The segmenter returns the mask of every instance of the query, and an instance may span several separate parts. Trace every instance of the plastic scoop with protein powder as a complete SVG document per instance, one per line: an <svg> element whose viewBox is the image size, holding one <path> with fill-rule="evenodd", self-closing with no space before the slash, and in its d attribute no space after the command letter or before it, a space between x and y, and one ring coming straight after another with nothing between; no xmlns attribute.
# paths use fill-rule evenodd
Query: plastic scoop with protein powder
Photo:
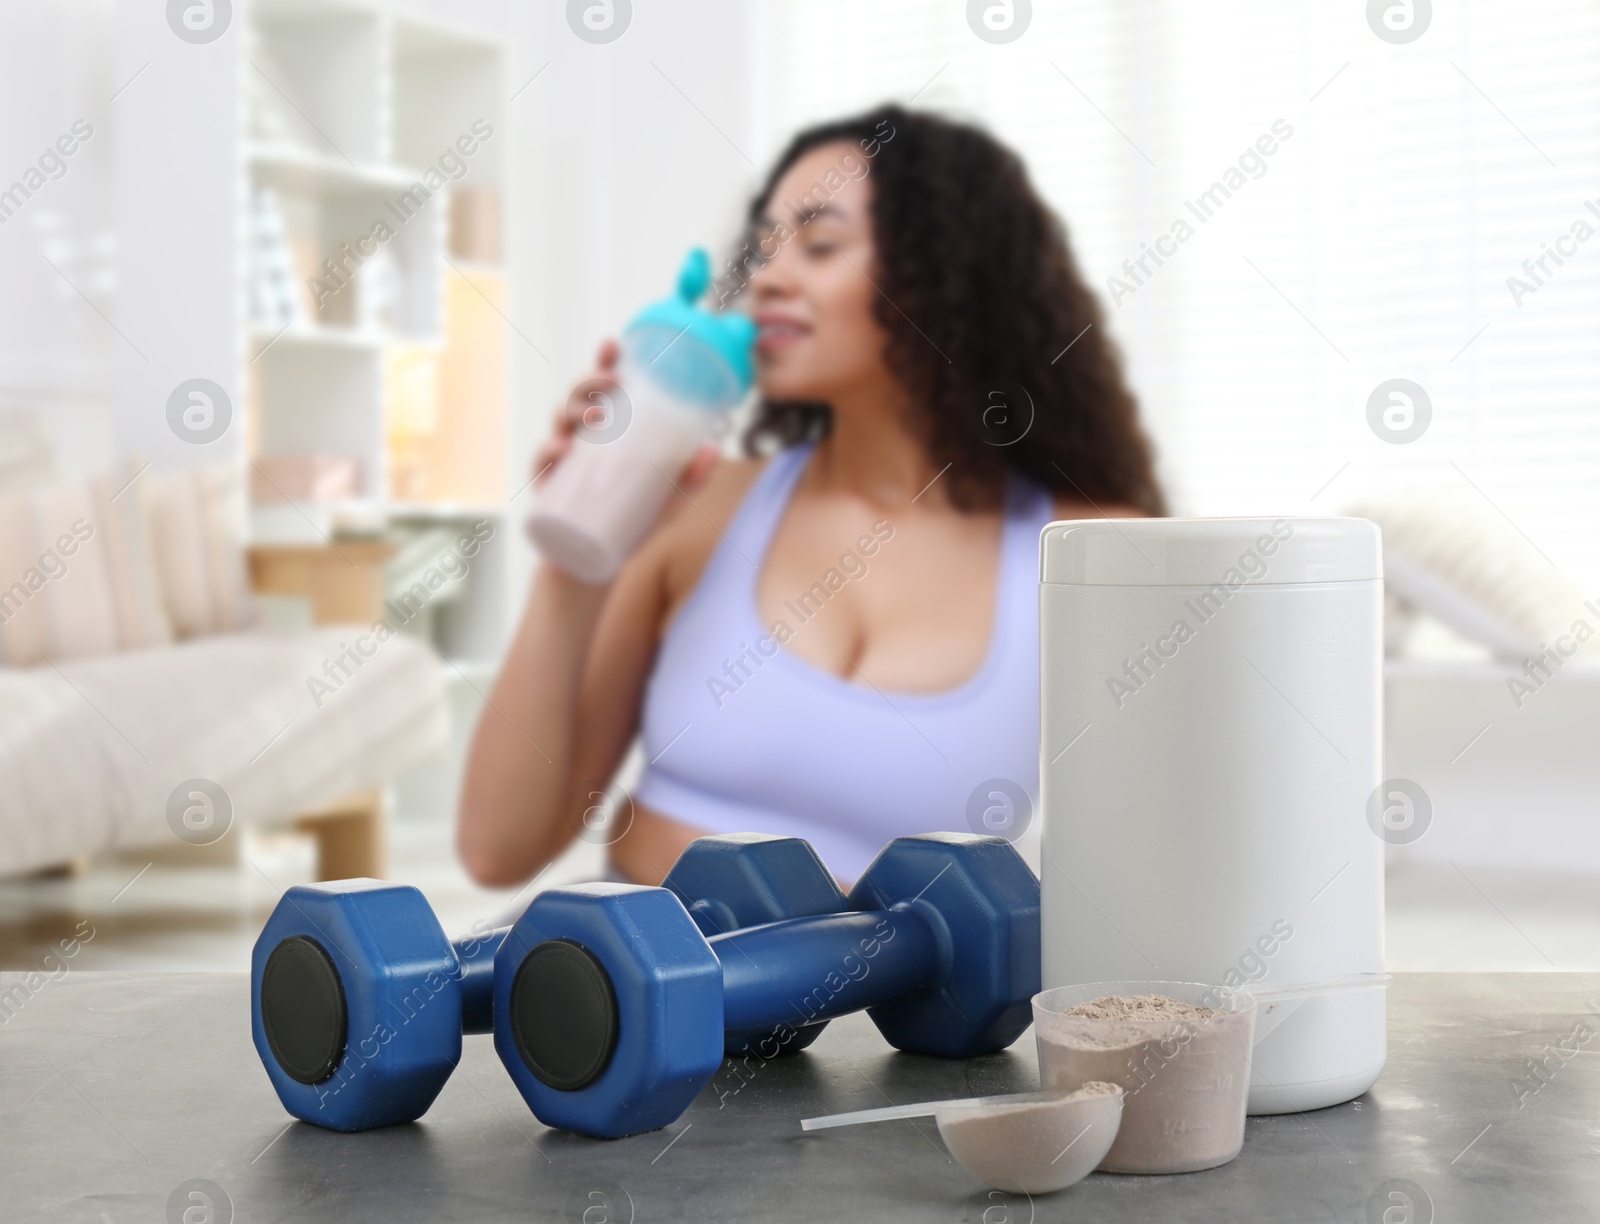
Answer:
<svg viewBox="0 0 1600 1224"><path fill-rule="evenodd" d="M1081 1180L1101 1163L1116 1137L1122 1116L1124 1093L1119 1085L1100 1082L1085 1084L1074 1092L1046 1091L973 1098L961 1098L863 1110L802 1120L802 1129L809 1131L905 1118L934 1117L947 1147L964 1170L984 1183L1004 1191L1040 1194L1061 1190Z"/></svg>
<svg viewBox="0 0 1600 1224"><path fill-rule="evenodd" d="M589 405L575 428L572 448L537 489L535 505L526 530L545 558L583 582L607 582L649 530L696 449L715 435L748 392L754 379L755 323L745 314L712 312L696 305L711 283L708 253L697 247L684 260L674 295L644 308L623 330L616 387L588 392Z"/></svg>

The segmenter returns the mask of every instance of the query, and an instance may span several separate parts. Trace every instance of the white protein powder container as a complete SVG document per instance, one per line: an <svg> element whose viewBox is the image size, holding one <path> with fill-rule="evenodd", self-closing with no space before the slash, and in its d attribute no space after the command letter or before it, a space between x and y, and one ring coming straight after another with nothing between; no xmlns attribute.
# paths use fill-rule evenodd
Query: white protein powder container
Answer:
<svg viewBox="0 0 1600 1224"><path fill-rule="evenodd" d="M1043 987L1122 979L1184 979L1263 991L1248 1108L1251 1115L1321 1108L1356 1097L1377 1081L1386 1057L1383 957L1383 843L1367 819L1381 770L1382 571L1380 530L1371 521L1347 518L1091 519L1051 523L1041 534L1040 638Z"/></svg>

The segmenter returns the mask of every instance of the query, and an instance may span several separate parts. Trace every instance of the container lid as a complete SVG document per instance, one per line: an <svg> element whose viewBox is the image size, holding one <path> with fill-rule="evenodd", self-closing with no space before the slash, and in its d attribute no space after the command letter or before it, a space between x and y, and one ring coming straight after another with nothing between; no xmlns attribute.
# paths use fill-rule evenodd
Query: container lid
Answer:
<svg viewBox="0 0 1600 1224"><path fill-rule="evenodd" d="M1051 522L1040 532L1040 581L1051 585L1208 586L1224 583L1255 585L1376 580L1383 578L1380 529L1373 521L1357 518L1271 517L1163 518L1102 518Z"/></svg>
<svg viewBox="0 0 1600 1224"><path fill-rule="evenodd" d="M630 345L648 350L645 360L654 363L682 344L684 352L673 357L675 390L699 400L711 397L708 406L726 407L747 393L754 379L754 346L758 330L752 318L736 312L716 313L694 305L710 286L711 274L709 255L702 247L689 251L681 268L675 294L644 308L629 323L623 332ZM697 372L678 368L687 361L714 368ZM696 388L705 388L707 394L695 395Z"/></svg>

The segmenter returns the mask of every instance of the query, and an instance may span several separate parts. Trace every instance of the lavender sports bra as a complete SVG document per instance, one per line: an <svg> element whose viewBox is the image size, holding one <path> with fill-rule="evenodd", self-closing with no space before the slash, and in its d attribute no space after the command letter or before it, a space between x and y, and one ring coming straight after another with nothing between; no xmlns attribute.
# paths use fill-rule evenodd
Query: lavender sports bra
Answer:
<svg viewBox="0 0 1600 1224"><path fill-rule="evenodd" d="M753 483L697 585L666 631L644 698L642 740L646 766L634 796L638 803L704 832L765 832L806 837L838 877L852 882L886 843L897 836L929 831L983 831L1005 821L993 805L1009 801L1033 811L1038 791L1037 547L1040 531L1053 516L1047 493L1015 478L1008 491L996 612L987 654L977 673L955 688L935 693L888 692L823 671L778 645L801 635L819 603L848 582L872 580L873 559L858 545L808 593L797 592L783 604L782 624L762 625L756 599L758 570L812 448L804 444L776 454ZM894 549L892 535L877 548Z"/></svg>

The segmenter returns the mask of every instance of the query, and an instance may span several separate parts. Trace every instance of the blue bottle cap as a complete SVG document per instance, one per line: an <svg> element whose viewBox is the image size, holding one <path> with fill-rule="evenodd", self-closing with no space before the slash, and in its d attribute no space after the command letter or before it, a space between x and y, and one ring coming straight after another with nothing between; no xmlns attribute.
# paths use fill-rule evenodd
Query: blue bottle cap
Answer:
<svg viewBox="0 0 1600 1224"><path fill-rule="evenodd" d="M690 250L680 271L675 295L647 306L632 319L623 332L627 349L649 367L651 377L682 398L712 410L734 407L748 391L754 380L753 351L758 328L748 316L737 312L717 313L695 306L712 281L709 255L702 247Z"/></svg>

